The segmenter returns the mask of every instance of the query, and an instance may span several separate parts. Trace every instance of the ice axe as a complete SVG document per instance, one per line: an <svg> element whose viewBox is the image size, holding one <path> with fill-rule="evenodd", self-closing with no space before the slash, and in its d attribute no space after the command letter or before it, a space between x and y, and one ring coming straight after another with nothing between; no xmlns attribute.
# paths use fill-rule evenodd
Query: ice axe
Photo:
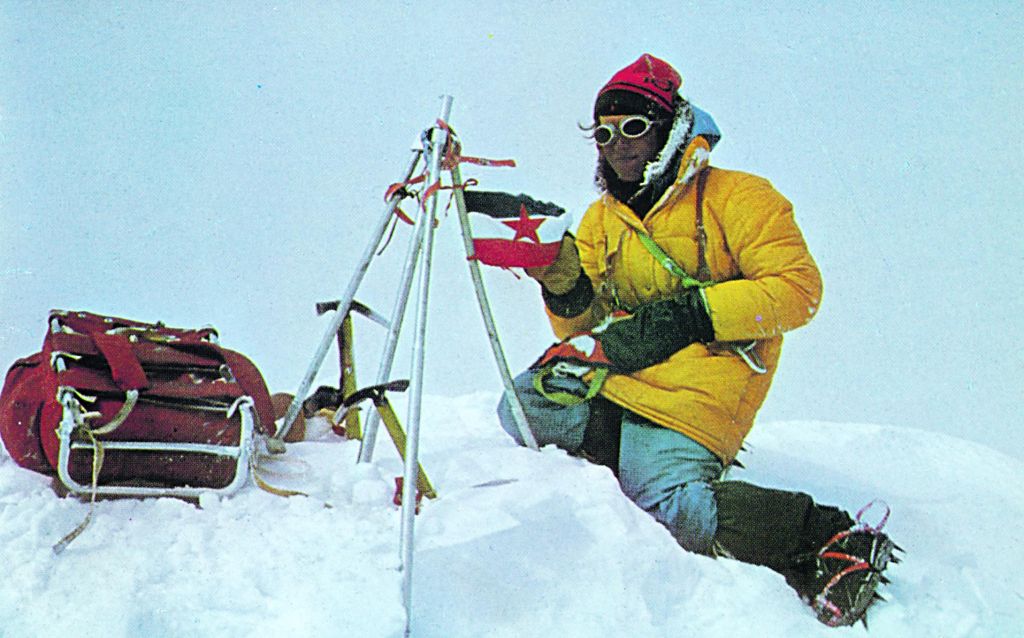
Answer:
<svg viewBox="0 0 1024 638"><path fill-rule="evenodd" d="M406 435L392 406L386 394L388 392L403 392L409 388L410 380L403 379L367 387L353 393L344 400L341 407L341 416L340 421L344 419L349 410L354 409L357 404L367 400L372 401L387 431L395 445L403 461L405 460L406 440ZM420 463L417 478L417 490L424 496L431 499L437 497L436 491L431 484L421 464Z"/></svg>

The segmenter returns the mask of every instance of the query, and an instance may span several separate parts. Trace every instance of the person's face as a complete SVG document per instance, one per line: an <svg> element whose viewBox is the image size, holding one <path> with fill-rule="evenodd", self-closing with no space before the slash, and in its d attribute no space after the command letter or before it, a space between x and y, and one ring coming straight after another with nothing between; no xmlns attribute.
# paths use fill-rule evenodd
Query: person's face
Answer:
<svg viewBox="0 0 1024 638"><path fill-rule="evenodd" d="M655 122L639 137L628 137L620 132L619 125L623 120L634 116L626 115L599 116L598 125L610 124L614 129L614 133L610 142L598 146L599 151L621 180L628 182L637 182L641 180L647 163L653 160L658 152L657 143L657 137L654 133L654 128L659 124Z"/></svg>

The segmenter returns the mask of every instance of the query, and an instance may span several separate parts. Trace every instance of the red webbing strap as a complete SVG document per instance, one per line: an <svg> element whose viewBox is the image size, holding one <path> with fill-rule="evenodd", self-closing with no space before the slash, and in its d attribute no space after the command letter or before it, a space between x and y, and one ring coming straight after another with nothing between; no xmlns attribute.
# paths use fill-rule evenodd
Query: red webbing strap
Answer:
<svg viewBox="0 0 1024 638"><path fill-rule="evenodd" d="M425 174L420 174L420 175L412 178L404 182L397 182L390 185L386 191L384 199L386 201L397 194L405 197L411 196L409 192L402 192L405 188L405 187L423 182L425 179Z"/></svg>
<svg viewBox="0 0 1024 638"><path fill-rule="evenodd" d="M497 160L486 158L467 156L461 155L461 145L459 141L458 136L455 132L447 123L438 118L437 125L449 134L449 140L442 166L449 170L459 164L466 163L482 166L491 167L516 167L516 162L512 159Z"/></svg>
<svg viewBox="0 0 1024 638"><path fill-rule="evenodd" d="M422 196L421 206L425 206L425 202L438 191L442 188L441 183L439 179L426 188L423 193Z"/></svg>
<svg viewBox="0 0 1024 638"><path fill-rule="evenodd" d="M398 197L403 198L412 196L412 193L406 190L407 187L413 185L423 182L425 179L425 172L404 182L397 182L390 185L386 191L384 199L389 202L392 197ZM394 210L394 214L406 224L413 225L413 220L396 204Z"/></svg>
<svg viewBox="0 0 1024 638"><path fill-rule="evenodd" d="M127 338L120 335L112 335L98 332L94 332L89 335L106 360L111 370L111 378L119 388L123 390L143 389L149 387L149 382L144 371Z"/></svg>
<svg viewBox="0 0 1024 638"><path fill-rule="evenodd" d="M516 162L512 159L499 159L501 160L461 155L461 146L457 135L445 121L437 119L437 126L448 133L449 137L441 164L442 169L450 170L459 165L464 163L487 167L516 167ZM423 183L426 179L426 168L423 173L403 182L397 182L390 185L385 194L385 202L395 196L408 197L413 195L406 190L407 187ZM467 180L459 186L442 186L440 179L424 189L420 197L422 207L424 202L440 190L453 190L457 188L464 189L479 183L473 179ZM406 213L396 206L395 213L403 222L412 225L413 221Z"/></svg>
<svg viewBox="0 0 1024 638"><path fill-rule="evenodd" d="M459 155L459 163L465 163L488 167L516 167L516 163L514 159L496 160L491 160L493 159Z"/></svg>

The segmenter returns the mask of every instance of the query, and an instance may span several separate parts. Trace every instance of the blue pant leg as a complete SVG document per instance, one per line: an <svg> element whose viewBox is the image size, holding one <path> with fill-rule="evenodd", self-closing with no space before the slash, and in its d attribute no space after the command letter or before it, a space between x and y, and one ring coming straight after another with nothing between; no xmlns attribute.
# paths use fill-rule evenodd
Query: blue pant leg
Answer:
<svg viewBox="0 0 1024 638"><path fill-rule="evenodd" d="M668 528L681 546L690 551L705 554L711 554L717 524L717 503L710 483L720 478L724 467L718 457L704 447L681 433L657 425L628 411L624 416L622 426L619 481L625 494L639 506Z"/></svg>
<svg viewBox="0 0 1024 638"><path fill-rule="evenodd" d="M577 452L582 445L584 432L589 418L590 409L588 401L572 406L564 406L551 401L539 393L533 386L533 371L528 370L514 378L513 385L521 403L531 430L539 446L553 444L571 453ZM503 395L497 409L501 426L519 445L524 444L515 422L507 395ZM547 379L546 389L572 393L582 396L586 390L586 384L578 378L552 376Z"/></svg>

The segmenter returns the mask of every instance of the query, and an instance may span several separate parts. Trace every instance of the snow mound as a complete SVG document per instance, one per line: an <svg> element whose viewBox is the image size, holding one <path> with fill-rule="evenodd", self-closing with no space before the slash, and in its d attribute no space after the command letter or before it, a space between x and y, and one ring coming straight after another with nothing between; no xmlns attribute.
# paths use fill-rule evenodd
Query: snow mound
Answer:
<svg viewBox="0 0 1024 638"><path fill-rule="evenodd" d="M200 508L174 499L104 501L97 506L92 526L58 558L50 547L84 518L88 505L54 496L47 479L18 468L5 454L0 457L0 634L4 638L75 635L80 637L249 636L400 636L404 625L399 569L399 509L390 502L402 465L382 432L373 464L356 465L357 445L321 430L312 440L290 445L287 456L268 465L268 482L306 491L309 497L279 498L250 485L231 498L204 498ZM549 447L538 454L513 445L496 424L493 393L448 398L426 397L420 459L441 496L426 503L417 519L413 604L414 637L630 636L634 638L691 635L829 636L863 634L863 628L829 629L819 624L777 575L763 568L684 553L662 527L623 497L611 473ZM855 510L873 498L883 498L894 511L886 530L907 550L906 561L890 569L893 582L869 617L872 638L923 635L970 637L1014 635L1024 620L1024 558L1015 525L1024 513L1024 465L997 451L948 436L880 425L809 422L759 423L732 478L809 492L821 501Z"/></svg>

